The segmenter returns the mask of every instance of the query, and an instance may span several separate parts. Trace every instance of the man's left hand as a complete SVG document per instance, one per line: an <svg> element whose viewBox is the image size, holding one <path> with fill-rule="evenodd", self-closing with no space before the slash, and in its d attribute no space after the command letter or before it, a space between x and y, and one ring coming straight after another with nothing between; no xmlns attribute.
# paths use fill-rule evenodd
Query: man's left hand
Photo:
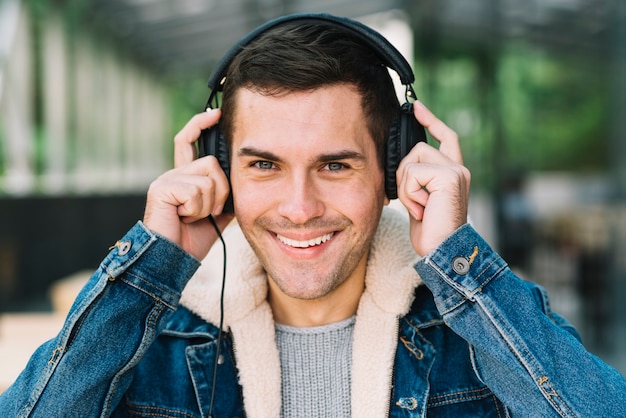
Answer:
<svg viewBox="0 0 626 418"><path fill-rule="evenodd" d="M440 144L438 149L424 142L418 143L402 161L397 171L398 197L410 213L410 231L411 241L416 252L420 255L426 255L437 247L458 228L467 222L470 181L471 176L469 171L463 164L463 159L457 134L442 122L420 102L415 102L413 107L416 118Z"/></svg>

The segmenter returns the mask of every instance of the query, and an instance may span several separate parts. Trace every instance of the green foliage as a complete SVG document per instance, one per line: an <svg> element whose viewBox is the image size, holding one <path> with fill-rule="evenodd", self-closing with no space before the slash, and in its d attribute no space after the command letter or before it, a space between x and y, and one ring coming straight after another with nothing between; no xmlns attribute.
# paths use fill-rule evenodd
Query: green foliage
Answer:
<svg viewBox="0 0 626 418"><path fill-rule="evenodd" d="M198 78L192 79L172 81L171 87L173 108L173 126L178 130L182 128L193 115L202 111L207 99L209 92L206 80Z"/></svg>
<svg viewBox="0 0 626 418"><path fill-rule="evenodd" d="M178 80L171 82L170 87L171 94L172 122L173 131L172 136L182 129L193 115L203 111L203 107L206 102L209 92L206 80L198 78L183 80ZM171 159L173 162L173 142L172 140L170 152L172 156Z"/></svg>
<svg viewBox="0 0 626 418"><path fill-rule="evenodd" d="M459 134L466 164L473 172L473 184L479 188L494 188L499 180L512 173L534 171L599 171L605 166L608 135L609 116L606 104L609 100L606 68L583 56L560 55L523 44L511 44L503 48L500 54L490 50L485 54L470 54L433 58L433 62L418 62L415 67L418 78L416 87L422 100L445 122Z"/></svg>
<svg viewBox="0 0 626 418"><path fill-rule="evenodd" d="M516 164L538 170L561 170L576 171L602 168L605 154L608 122L608 115L605 106L608 96L602 67L594 67L581 57L562 56L521 48L511 48L501 59L498 83L500 92L507 159Z"/></svg>

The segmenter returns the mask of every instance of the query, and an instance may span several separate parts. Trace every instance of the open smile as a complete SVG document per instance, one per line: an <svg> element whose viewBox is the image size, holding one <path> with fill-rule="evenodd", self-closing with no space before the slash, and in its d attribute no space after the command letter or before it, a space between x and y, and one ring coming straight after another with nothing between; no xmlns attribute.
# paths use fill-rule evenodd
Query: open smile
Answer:
<svg viewBox="0 0 626 418"><path fill-rule="evenodd" d="M288 238L279 234L275 234L279 241L288 246L296 248L306 248L315 246L320 245L326 242L332 238L335 232L332 232L315 238L306 240L297 240Z"/></svg>

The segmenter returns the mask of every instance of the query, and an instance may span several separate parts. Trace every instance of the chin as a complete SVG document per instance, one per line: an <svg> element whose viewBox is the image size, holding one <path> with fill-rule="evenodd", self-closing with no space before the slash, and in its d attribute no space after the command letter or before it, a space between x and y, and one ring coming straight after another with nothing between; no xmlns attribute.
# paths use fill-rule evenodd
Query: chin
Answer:
<svg viewBox="0 0 626 418"><path fill-rule="evenodd" d="M336 280L325 280L312 277L302 274L296 273L290 277L299 277L298 282L294 283L289 280L284 280L280 279L281 275L276 276L272 276L271 280L275 283L282 293L291 298L305 300L314 300L322 298L333 292L343 281L339 282ZM273 277L279 277L278 280ZM312 286L311 284L316 284Z"/></svg>

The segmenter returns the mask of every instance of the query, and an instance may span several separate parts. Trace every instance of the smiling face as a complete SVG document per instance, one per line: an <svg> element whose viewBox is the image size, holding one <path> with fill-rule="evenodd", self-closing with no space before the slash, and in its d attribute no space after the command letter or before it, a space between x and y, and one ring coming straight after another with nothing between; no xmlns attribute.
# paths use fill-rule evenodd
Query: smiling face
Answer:
<svg viewBox="0 0 626 418"><path fill-rule="evenodd" d="M364 117L359 93L349 84L338 84L309 91L293 92L272 96L242 88L237 93L231 141L231 181L237 218L242 230L268 274L270 288L296 299L313 300L336 294L341 287L362 287L369 247L380 218L382 207L386 202L383 183L383 173L377 158L375 146Z"/></svg>

